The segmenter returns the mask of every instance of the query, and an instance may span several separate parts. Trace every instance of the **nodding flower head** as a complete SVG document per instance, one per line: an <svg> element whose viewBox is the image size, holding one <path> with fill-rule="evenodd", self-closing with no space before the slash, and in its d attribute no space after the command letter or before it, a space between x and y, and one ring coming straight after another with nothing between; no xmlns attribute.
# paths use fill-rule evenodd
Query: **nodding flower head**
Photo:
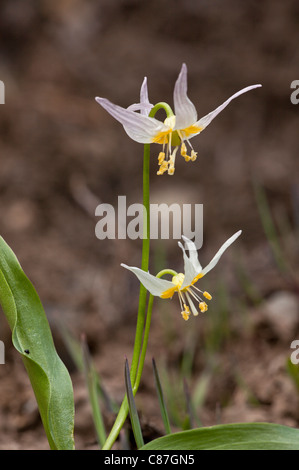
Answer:
<svg viewBox="0 0 299 470"><path fill-rule="evenodd" d="M123 108L110 102L109 100L100 97L96 97L96 101L110 114L123 125L124 129L130 138L140 143L147 144L155 143L161 145L162 149L158 155L158 163L159 169L157 174L162 176L166 171L169 175L173 175L175 170L175 160L179 147L181 156L187 161L195 161L197 157L197 153L193 148L190 139L202 132L219 113L235 98L248 91L261 86L260 84L253 85L242 89L234 94L214 110L202 118L198 119L196 108L187 95L187 67L184 63L175 84L173 97L174 105L174 113L171 112L163 122L149 116L152 106L148 100L147 79L145 78L142 85L140 93L140 102L129 106L128 108Z"/></svg>
<svg viewBox="0 0 299 470"><path fill-rule="evenodd" d="M171 299L176 292L178 294L181 310L181 314L184 320L188 320L191 313L197 317L199 310L203 313L208 310L208 305L205 300L210 301L213 297L206 291L200 290L195 284L206 274L215 267L224 252L241 234L241 230L237 232L224 243L210 262L204 269L198 261L198 256L196 246L193 242L186 237L182 237L185 243L185 248L179 241L179 245L183 252L184 266L184 273L176 273L171 270L174 274L171 281L156 277L136 267L132 267L122 264L123 267L133 272L144 286L152 295L161 297L163 299ZM186 249L190 252L188 257L186 253Z"/></svg>

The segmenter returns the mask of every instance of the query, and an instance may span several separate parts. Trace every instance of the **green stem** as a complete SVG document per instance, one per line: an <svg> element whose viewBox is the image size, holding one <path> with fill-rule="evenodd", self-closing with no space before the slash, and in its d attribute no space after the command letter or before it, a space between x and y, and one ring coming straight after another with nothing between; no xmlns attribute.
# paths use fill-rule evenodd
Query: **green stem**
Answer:
<svg viewBox="0 0 299 470"><path fill-rule="evenodd" d="M138 390L140 382L144 364L148 342L151 321L152 311L154 296L150 294L149 298L146 318L146 322L144 330L143 342L138 369L136 379L132 388L133 390L133 395L135 396ZM125 396L122 403L116 420L105 444L102 448L102 450L107 450L111 448L121 429L126 419L128 412L128 406L127 397ZM168 274L172 276L176 275L178 272L168 269L166 269L159 272L156 277L160 278L164 275Z"/></svg>
<svg viewBox="0 0 299 470"><path fill-rule="evenodd" d="M146 353L148 343L149 333L151 321L152 308L153 304L154 296L150 293L148 304L148 308L146 318L146 322L144 330L143 343L140 358L138 370L135 383L134 382L133 393L136 388L136 393L138 389L140 382L144 364ZM177 275L177 272L169 269L166 269L159 272L156 276L158 279L164 275L169 274L172 276Z"/></svg>
<svg viewBox="0 0 299 470"><path fill-rule="evenodd" d="M146 353L148 342L151 319L152 309L154 297L150 293L148 304L148 309L146 318L146 322L144 330L143 343L141 352L140 357L139 365L136 378L133 389L133 392L137 392L140 382L144 364Z"/></svg>
<svg viewBox="0 0 299 470"><path fill-rule="evenodd" d="M142 252L141 269L148 272L149 262L150 240L150 208L149 185L150 150L150 144L145 144L144 147L143 170L143 235ZM132 359L130 376L131 378L131 383L134 384L138 367L140 353L142 345L142 341L145 318L147 291L144 286L140 284L139 302L137 320L133 355Z"/></svg>
<svg viewBox="0 0 299 470"><path fill-rule="evenodd" d="M178 273L175 271L171 269L165 269L161 271L155 276L159 278L160 278L165 275L171 275L172 277L177 275Z"/></svg>
<svg viewBox="0 0 299 470"><path fill-rule="evenodd" d="M143 170L143 204L144 208L143 215L143 235L142 252L141 269L148 272L149 260L150 238L150 221L149 180L150 144L145 144L144 147ZM138 369L140 353L142 346L146 307L147 291L144 286L140 283L139 302L137 320L134 346L130 374L131 382L133 386L133 393L135 394L138 388L135 387L136 377ZM120 407L119 412L109 435L102 449L103 450L110 449L115 441L124 423L128 413L128 407L127 398L125 397Z"/></svg>
<svg viewBox="0 0 299 470"><path fill-rule="evenodd" d="M163 109L166 113L167 117L170 117L174 115L174 114L171 108L167 103L163 102L159 102L152 108L149 114L149 117L154 117L154 116L159 109Z"/></svg>
<svg viewBox="0 0 299 470"><path fill-rule="evenodd" d="M146 319L145 316L147 295L147 291L144 286L140 283L139 302L136 329L130 375L134 397L137 392L141 377L147 348L151 318L153 299L152 294L149 297ZM143 235L142 252L141 269L148 272L149 264L150 240L150 193L149 189L150 159L150 144L144 144L143 171ZM124 423L128 413L128 405L126 395L120 408L114 424L106 441L101 450L107 450L111 448L117 437ZM173 115L172 108L166 103L162 102L155 105L149 113L149 117L153 117L159 109L164 109L168 118Z"/></svg>
<svg viewBox="0 0 299 470"><path fill-rule="evenodd" d="M137 372L136 378L133 386L132 387L134 397L138 390L142 373L147 347L150 327L152 310L154 296L150 295L149 298L145 329L142 348L139 365ZM102 448L102 450L110 450L118 435L122 428L128 414L129 409L128 406L127 397L125 396L122 403L120 408L116 419L109 435L106 442Z"/></svg>

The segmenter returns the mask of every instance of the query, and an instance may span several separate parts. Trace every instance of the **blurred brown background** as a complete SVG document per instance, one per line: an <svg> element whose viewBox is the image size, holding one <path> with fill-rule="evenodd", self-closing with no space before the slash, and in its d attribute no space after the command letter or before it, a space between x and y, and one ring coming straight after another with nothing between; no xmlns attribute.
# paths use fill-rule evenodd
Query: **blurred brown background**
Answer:
<svg viewBox="0 0 299 470"><path fill-rule="evenodd" d="M199 256L203 264L208 262L220 245L239 228L244 234L221 262L204 287L214 291L213 280L224 282L229 302L229 318L237 318L233 338L224 341L217 352L223 363L222 373L212 377L213 385L201 411L203 425L214 424L216 406L223 407L222 422L261 420L297 425L299 417L296 391L284 368L291 340L296 339L298 311L296 264L298 257L298 157L297 153L299 108L290 102L290 83L299 77L299 5L297 1L179 0L174 1L108 0L90 1L11 0L0 2L0 78L5 84L5 104L0 107L1 168L0 173L0 233L16 253L26 273L35 285L45 307L59 351L73 374L78 414L77 440L83 449L94 441L93 428L83 382L67 354L55 318L62 318L78 337L85 332L100 373L109 392L118 400L123 394L123 357L131 354L139 286L136 279L120 267L120 262L140 266L140 241L98 240L95 236L95 207L100 201L116 205L118 195L126 195L128 204L142 201L142 146L130 140L120 125L95 102L94 97L101 96L125 107L137 101L143 77L148 76L150 102L167 101L172 105L173 87L183 61L188 65L188 93L200 116L207 114L235 92L248 85L260 83L264 86L238 98L192 143L198 154L197 162L188 164L178 157L175 176L156 177L158 147L152 146L151 195L154 202L188 202L204 204L204 244ZM31 390L21 364L10 344L10 331L1 317L1 338L6 344L6 366L1 366L0 423L0 448L48 448L40 426ZM187 345L190 328L199 336L206 330L203 316L182 323L178 301L166 305L156 304L150 348L175 369ZM263 188L282 239L285 258L291 261L295 275L277 263L264 232L254 191L256 182ZM175 242L167 244L154 242L150 268L154 273L160 265L180 270L181 254ZM146 420L159 433L159 417L154 417L155 403L152 375L148 363L142 392L147 399L139 402ZM253 408L231 374L231 355L238 362L243 378L260 405ZM161 340L161 323L162 307L167 309L173 338L169 345ZM193 371L197 379L204 366L200 342L195 342L196 358ZM251 289L258 292L259 303L255 304L242 283L244 272ZM234 304L231 298L242 299L248 329L240 316L240 303ZM269 316L264 311L266 302L275 303ZM236 266L236 257L241 265L242 277ZM281 371L281 382L275 382Z"/></svg>

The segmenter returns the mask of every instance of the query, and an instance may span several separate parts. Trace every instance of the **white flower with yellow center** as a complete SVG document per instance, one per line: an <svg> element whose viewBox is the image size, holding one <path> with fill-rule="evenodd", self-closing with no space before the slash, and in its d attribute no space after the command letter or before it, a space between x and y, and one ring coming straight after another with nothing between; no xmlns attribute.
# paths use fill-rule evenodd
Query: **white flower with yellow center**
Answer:
<svg viewBox="0 0 299 470"><path fill-rule="evenodd" d="M132 267L122 264L123 267L133 272L148 291L154 296L158 296L164 299L172 298L175 293L178 293L181 309L181 313L184 320L188 320L191 312L197 317L199 310L205 313L208 309L208 305L202 297L208 300L212 300L212 296L206 291L202 291L195 286L198 280L210 271L218 262L220 258L225 251L240 235L242 231L237 232L224 243L210 262L204 269L198 261L198 256L195 244L186 237L182 237L189 252L189 256L187 256L185 249L179 241L179 245L183 252L184 264L184 273L177 273L172 277L172 281L170 281L156 277L136 267ZM195 304L199 304L197 308Z"/></svg>
<svg viewBox="0 0 299 470"><path fill-rule="evenodd" d="M159 154L158 158L159 170L156 174L161 175L167 171L170 176L174 174L176 154L180 146L180 152L186 161L193 161L197 159L197 154L190 143L190 139L202 132L221 111L235 98L248 91L261 86L260 84L249 86L239 91L233 95L213 111L198 120L197 112L194 105L187 96L187 66L183 64L174 88L174 115L169 116L162 122L148 115L152 106L148 100L147 83L145 79L141 88L140 99L140 103L129 106L127 109L114 104L104 98L96 97L96 101L109 113L122 124L126 132L134 141L145 144L156 143L162 145L162 150ZM187 149L186 142L190 149L190 155L187 154Z"/></svg>

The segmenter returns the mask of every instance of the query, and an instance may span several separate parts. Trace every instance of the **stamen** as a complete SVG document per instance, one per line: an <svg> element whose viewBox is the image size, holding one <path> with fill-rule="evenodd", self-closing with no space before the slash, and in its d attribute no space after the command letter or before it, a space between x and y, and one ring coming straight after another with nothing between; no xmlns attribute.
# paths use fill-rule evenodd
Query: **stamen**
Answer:
<svg viewBox="0 0 299 470"><path fill-rule="evenodd" d="M164 160L161 165L159 171L158 169L157 175L163 175L168 169L168 162Z"/></svg>
<svg viewBox="0 0 299 470"><path fill-rule="evenodd" d="M191 154L191 158L187 153L187 148L184 142L182 142L181 145L181 156L183 156L186 162L190 161L192 158L192 152Z"/></svg>
<svg viewBox="0 0 299 470"><path fill-rule="evenodd" d="M191 155L190 157L187 153L187 148L183 138L183 132L181 131L177 131L178 134L180 139L181 139L181 156L183 156L184 157L186 162L193 161L195 161L197 157L197 152L195 152L192 145L189 141L190 140L186 139L187 142L190 147L191 151Z"/></svg>
<svg viewBox="0 0 299 470"><path fill-rule="evenodd" d="M181 147L181 156L186 157L187 153L187 148L184 142L182 142Z"/></svg>
<svg viewBox="0 0 299 470"><path fill-rule="evenodd" d="M183 156L187 162L189 161L191 157L187 155L187 148L185 143L183 139L182 133L179 131L177 131L179 137L181 141L181 147L180 152L182 157Z"/></svg>
<svg viewBox="0 0 299 470"><path fill-rule="evenodd" d="M171 175L173 175L175 171L174 162L173 156L171 155L169 162L168 170L168 174Z"/></svg>
<svg viewBox="0 0 299 470"><path fill-rule="evenodd" d="M193 287L194 287L193 285L191 289L191 287L187 288L187 290L192 296L193 297L199 302L203 300L198 296L198 294L197 293L193 291Z"/></svg>
<svg viewBox="0 0 299 470"><path fill-rule="evenodd" d="M193 149L191 152L191 160L194 161L196 160L197 156L197 151L196 153Z"/></svg>
<svg viewBox="0 0 299 470"><path fill-rule="evenodd" d="M181 312L183 318L186 322L188 320L190 315L190 311L189 307L185 304L184 305L184 311Z"/></svg>
<svg viewBox="0 0 299 470"><path fill-rule="evenodd" d="M170 156L169 161L168 173L169 175L173 175L175 170L175 159L178 148L179 147L176 147L173 152Z"/></svg>
<svg viewBox="0 0 299 470"><path fill-rule="evenodd" d="M181 310L183 307L181 306L186 304L186 301L183 294L179 289L178 291L179 298L180 302L180 304Z"/></svg>
<svg viewBox="0 0 299 470"><path fill-rule="evenodd" d="M180 304L181 311L183 308L183 304L182 299L180 293L180 291L178 291L178 295Z"/></svg>
<svg viewBox="0 0 299 470"><path fill-rule="evenodd" d="M204 302L200 302L199 305L199 307L202 313L206 312L208 309L208 305Z"/></svg>
<svg viewBox="0 0 299 470"><path fill-rule="evenodd" d="M159 166L162 164L165 159L165 152L160 152L158 156L158 162Z"/></svg>
<svg viewBox="0 0 299 470"><path fill-rule="evenodd" d="M209 300L213 299L212 298L211 294L206 291L204 293L203 291L203 296Z"/></svg>
<svg viewBox="0 0 299 470"><path fill-rule="evenodd" d="M187 291L186 293L186 297L191 308L193 315L196 316L198 315L198 312L193 302L188 293Z"/></svg>

